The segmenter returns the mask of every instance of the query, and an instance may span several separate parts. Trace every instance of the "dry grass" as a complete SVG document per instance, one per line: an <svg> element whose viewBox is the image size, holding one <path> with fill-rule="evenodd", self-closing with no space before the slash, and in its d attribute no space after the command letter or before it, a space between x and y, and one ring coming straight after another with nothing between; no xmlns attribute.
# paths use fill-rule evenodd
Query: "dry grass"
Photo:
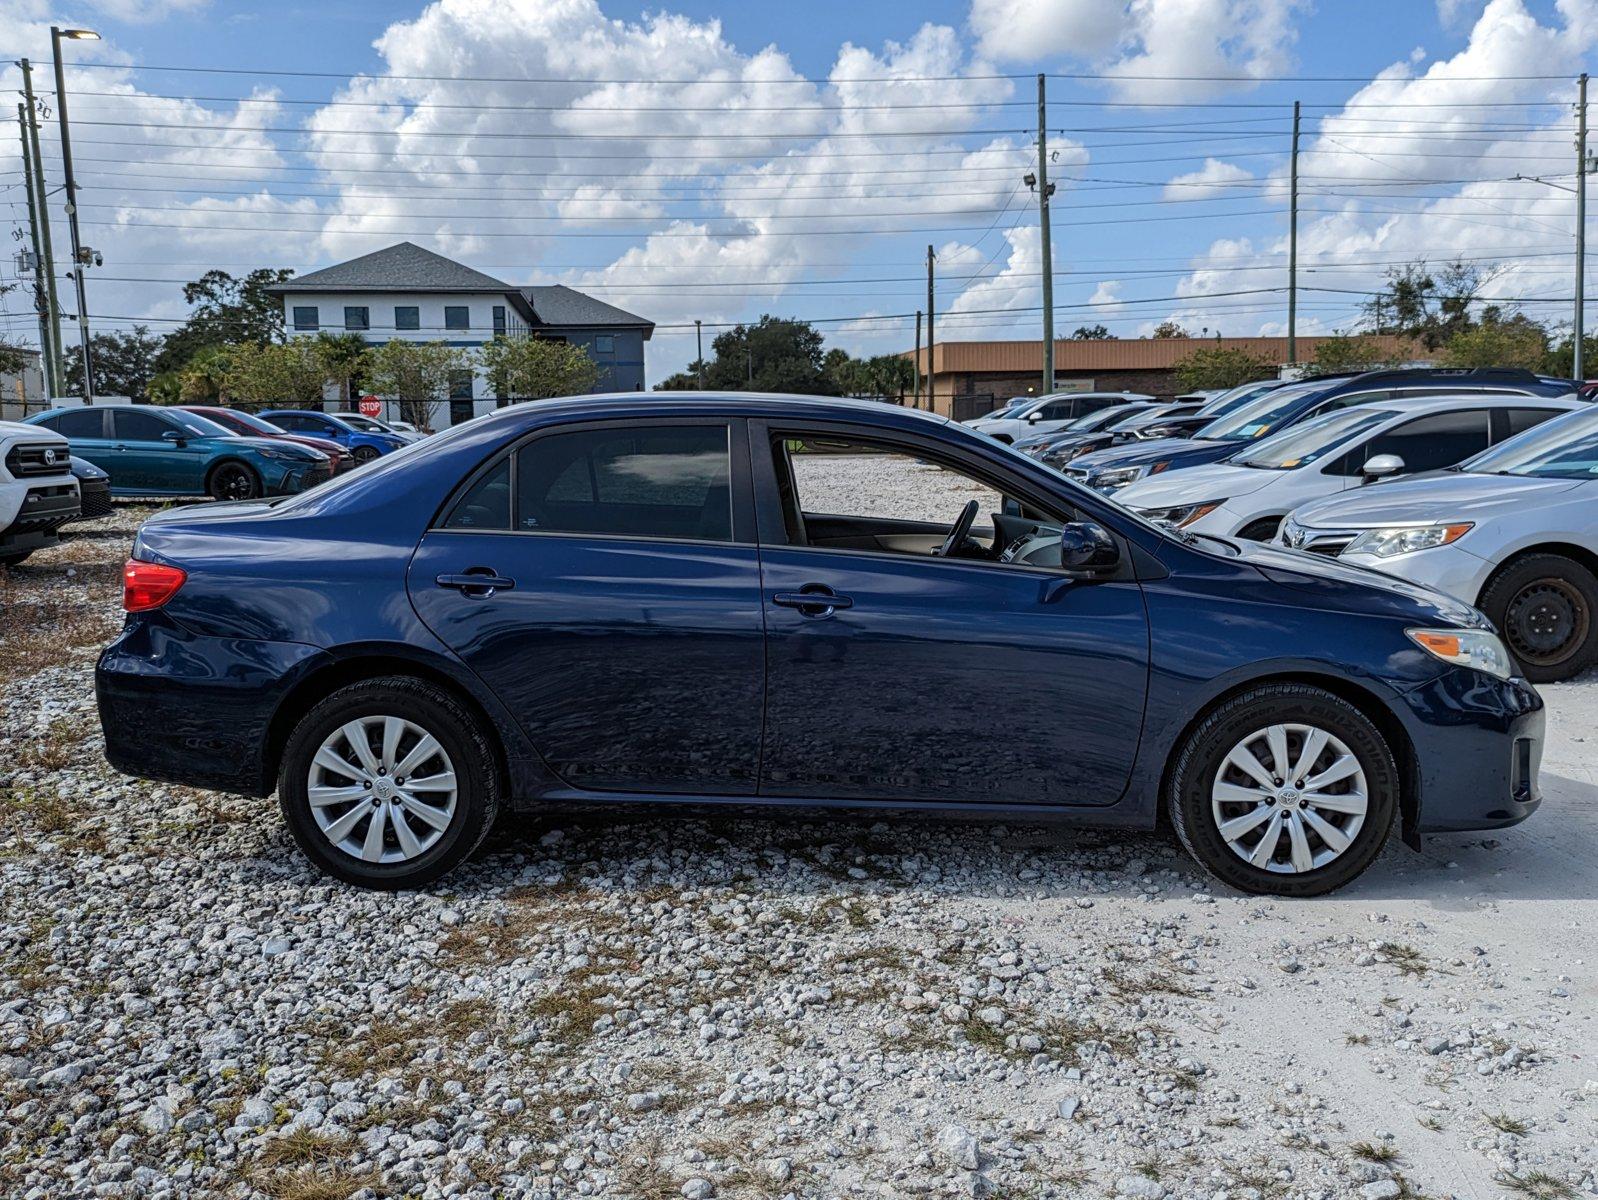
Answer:
<svg viewBox="0 0 1598 1200"><path fill-rule="evenodd" d="M306 1165L315 1166L327 1166L352 1152L356 1144L355 1139L347 1135L330 1136L311 1129L294 1129L269 1141L261 1156L261 1162L269 1167Z"/></svg>
<svg viewBox="0 0 1598 1200"><path fill-rule="evenodd" d="M12 685L44 670L71 662L79 650L111 641L119 626L113 614L105 608L58 595L38 595L35 588L17 583L15 577L0 567L0 663L0 686Z"/></svg>
<svg viewBox="0 0 1598 1200"><path fill-rule="evenodd" d="M1349 1149L1355 1157L1372 1163L1383 1164L1395 1162L1401 1160L1401 1154L1396 1148L1385 1143L1374 1143L1367 1141L1361 1141L1350 1144Z"/></svg>
<svg viewBox="0 0 1598 1200"><path fill-rule="evenodd" d="M1489 1125L1501 1132L1522 1136L1530 1131L1530 1126L1525 1122L1506 1113L1485 1114L1485 1119Z"/></svg>
<svg viewBox="0 0 1598 1200"><path fill-rule="evenodd" d="M282 1171L258 1174L251 1182L255 1188L272 1200L346 1200L351 1194L364 1188L381 1189L382 1179L377 1172L355 1172L342 1167L333 1167L294 1171Z"/></svg>
<svg viewBox="0 0 1598 1200"><path fill-rule="evenodd" d="M15 752L14 765L23 769L33 770L56 771L71 765L80 757L81 744L97 733L97 726L90 717L58 718L51 723L43 734L23 742Z"/></svg>
<svg viewBox="0 0 1598 1200"><path fill-rule="evenodd" d="M1577 1195L1576 1190L1564 1180L1542 1171L1538 1170L1522 1175L1505 1171L1500 1178L1503 1186L1516 1193L1537 1200L1570 1200Z"/></svg>
<svg viewBox="0 0 1598 1200"><path fill-rule="evenodd" d="M1412 945L1388 942L1383 944L1377 951L1382 960L1396 967L1402 975L1420 977L1428 973L1432 968L1420 951Z"/></svg>

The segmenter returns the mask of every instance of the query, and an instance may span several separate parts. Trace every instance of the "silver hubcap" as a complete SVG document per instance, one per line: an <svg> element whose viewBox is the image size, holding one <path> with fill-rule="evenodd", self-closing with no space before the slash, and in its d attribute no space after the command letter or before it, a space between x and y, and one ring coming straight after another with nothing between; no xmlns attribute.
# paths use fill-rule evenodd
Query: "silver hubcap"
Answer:
<svg viewBox="0 0 1598 1200"><path fill-rule="evenodd" d="M357 718L332 731L317 750L308 773L307 792L312 814L323 835L343 853L370 863L397 863L414 859L430 849L450 826L456 809L458 788L453 765L438 741L427 730L403 718L380 715Z"/></svg>
<svg viewBox="0 0 1598 1200"><path fill-rule="evenodd" d="M1316 726L1302 724L1275 724L1259 730L1238 742L1223 761L1212 786L1212 814L1218 830L1234 853L1255 867L1276 873L1297 874L1320 868L1337 858L1353 843L1366 818L1369 803L1366 778L1358 759L1342 740Z"/></svg>

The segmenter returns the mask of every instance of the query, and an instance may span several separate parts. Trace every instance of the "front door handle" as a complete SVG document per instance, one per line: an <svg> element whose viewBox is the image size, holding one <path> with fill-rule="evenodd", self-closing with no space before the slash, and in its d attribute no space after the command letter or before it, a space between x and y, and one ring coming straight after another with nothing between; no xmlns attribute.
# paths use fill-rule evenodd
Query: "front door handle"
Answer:
<svg viewBox="0 0 1598 1200"><path fill-rule="evenodd" d="M852 608L854 603L853 598L837 593L822 584L806 584L799 592L778 592L772 598L774 604L797 609L802 615L812 617L828 617L838 610Z"/></svg>
<svg viewBox="0 0 1598 1200"><path fill-rule="evenodd" d="M441 574L434 579L438 586L458 590L468 596L482 598L490 597L499 591L507 591L515 588L515 580L498 575L492 568L474 567L460 574Z"/></svg>

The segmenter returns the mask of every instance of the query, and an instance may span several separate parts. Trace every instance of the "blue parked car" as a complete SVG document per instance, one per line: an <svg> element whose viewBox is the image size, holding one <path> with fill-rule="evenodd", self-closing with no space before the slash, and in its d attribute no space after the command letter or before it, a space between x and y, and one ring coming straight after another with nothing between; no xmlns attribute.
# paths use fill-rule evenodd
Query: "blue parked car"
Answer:
<svg viewBox="0 0 1598 1200"><path fill-rule="evenodd" d="M407 444L407 440L396 434L357 428L341 417L312 410L266 410L257 415L287 432L323 438L337 442L350 451L357 465L364 465Z"/></svg>
<svg viewBox="0 0 1598 1200"><path fill-rule="evenodd" d="M52 410L29 417L27 422L51 428L68 439L73 454L109 474L111 495L210 496L220 500L247 500L263 496L298 493L331 477L331 460L317 451L272 439L242 437L206 418L185 410L143 405L98 405Z"/></svg>
<svg viewBox="0 0 1598 1200"><path fill-rule="evenodd" d="M1544 706L1479 611L1439 593L1303 552L1180 534L1152 524L1009 448L939 417L869 402L720 394L616 395L519 404L452 429L286 502L161 512L140 528L125 578L126 627L97 663L98 705L110 762L125 773L265 797L276 788L287 823L306 855L326 873L369 888L400 888L434 881L473 852L501 809L640 802L925 810L1149 828L1166 816L1195 859L1223 881L1252 892L1311 896L1347 883L1373 862L1394 826L1416 847L1419 832L1511 826L1535 811Z"/></svg>
<svg viewBox="0 0 1598 1200"><path fill-rule="evenodd" d="M1311 417L1345 407L1390 399L1466 392L1505 395L1563 396L1575 393L1575 381L1539 376L1525 370L1501 368L1474 369L1416 368L1322 376L1269 390L1252 402L1212 421L1188 437L1145 440L1084 455L1063 468L1070 477L1106 494L1153 474L1220 461L1240 452L1252 442Z"/></svg>

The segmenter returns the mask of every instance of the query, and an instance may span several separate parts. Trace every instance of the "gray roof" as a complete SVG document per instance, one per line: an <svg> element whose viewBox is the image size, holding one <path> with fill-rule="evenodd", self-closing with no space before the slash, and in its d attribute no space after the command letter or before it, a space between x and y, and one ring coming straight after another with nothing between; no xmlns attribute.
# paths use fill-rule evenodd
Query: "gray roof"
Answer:
<svg viewBox="0 0 1598 1200"><path fill-rule="evenodd" d="M520 288L520 292L532 309L538 326L588 328L610 326L643 328L646 339L655 327L653 322L610 305L564 285L543 285Z"/></svg>
<svg viewBox="0 0 1598 1200"><path fill-rule="evenodd" d="M513 293L517 290L510 285L410 242L402 243L274 285L268 291L278 294L317 291L487 292Z"/></svg>

